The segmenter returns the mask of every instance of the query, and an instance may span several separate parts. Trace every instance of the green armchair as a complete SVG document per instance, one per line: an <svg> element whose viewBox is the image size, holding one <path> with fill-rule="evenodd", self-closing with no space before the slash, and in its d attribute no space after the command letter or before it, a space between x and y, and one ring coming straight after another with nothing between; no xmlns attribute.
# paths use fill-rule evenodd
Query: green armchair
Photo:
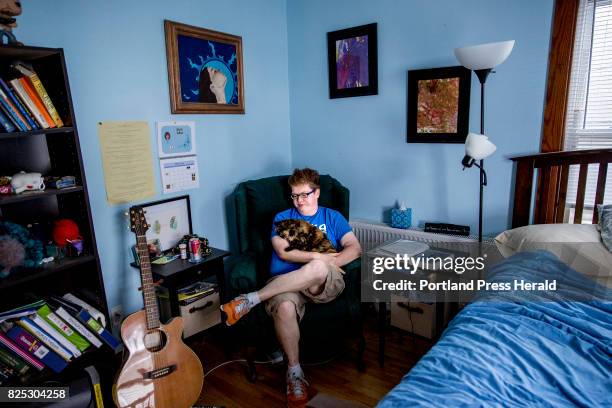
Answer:
<svg viewBox="0 0 612 408"><path fill-rule="evenodd" d="M229 197L230 223L235 222L236 229L233 256L228 262L225 279L226 285L226 297L229 298L261 288L269 278L269 272L272 250L270 235L274 216L279 212L291 207L292 203L289 197L291 192L288 182L289 176L277 176L240 183ZM362 331L361 299L360 292L360 260L358 259L343 267L345 274L345 289L339 297L330 303L322 304L308 303L304 317L300 323L300 346L302 354L313 346L318 349L334 344L338 345L338 339L350 337L357 341L357 364L359 371L364 369L363 356L365 342ZM271 346L277 345L272 319L267 315L262 305L258 305L254 310L242 319L232 328L238 331L239 338L247 342L247 346L269 351ZM321 192L318 205L335 209L349 219L349 190L329 175L321 175L320 180ZM254 380L255 376L253 360L253 353L249 353L249 374Z"/></svg>

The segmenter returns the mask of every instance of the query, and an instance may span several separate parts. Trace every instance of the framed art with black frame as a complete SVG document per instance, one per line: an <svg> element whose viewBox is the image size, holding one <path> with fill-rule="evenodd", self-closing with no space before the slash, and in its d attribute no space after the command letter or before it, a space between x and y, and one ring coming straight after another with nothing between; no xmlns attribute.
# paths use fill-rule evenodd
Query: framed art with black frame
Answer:
<svg viewBox="0 0 612 408"><path fill-rule="evenodd" d="M142 207L145 212L146 223L150 225L146 233L146 237L147 243L158 240L162 251L166 251L172 248L186 235L192 234L192 225L190 209L190 200L188 195L142 204Z"/></svg>
<svg viewBox="0 0 612 408"><path fill-rule="evenodd" d="M331 99L338 98L371 95L378 95L377 42L377 23L359 26L327 33L328 51L329 95Z"/></svg>
<svg viewBox="0 0 612 408"><path fill-rule="evenodd" d="M242 38L238 36L165 20L164 25L165 29L166 49L171 109L171 113L236 114L244 114L245 108L243 79Z"/></svg>
<svg viewBox="0 0 612 408"><path fill-rule="evenodd" d="M414 70L408 71L407 88L407 143L464 143L468 133L471 80L471 70L461 66Z"/></svg>

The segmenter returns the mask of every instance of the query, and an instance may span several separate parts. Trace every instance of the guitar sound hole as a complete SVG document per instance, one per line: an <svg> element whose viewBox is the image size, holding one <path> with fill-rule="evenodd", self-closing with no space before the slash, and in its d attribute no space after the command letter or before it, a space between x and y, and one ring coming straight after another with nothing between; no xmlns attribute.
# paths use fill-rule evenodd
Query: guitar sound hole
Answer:
<svg viewBox="0 0 612 408"><path fill-rule="evenodd" d="M165 333L161 330L155 330L147 333L144 338L144 344L146 349L150 352L157 352L161 350L165 347L167 339Z"/></svg>

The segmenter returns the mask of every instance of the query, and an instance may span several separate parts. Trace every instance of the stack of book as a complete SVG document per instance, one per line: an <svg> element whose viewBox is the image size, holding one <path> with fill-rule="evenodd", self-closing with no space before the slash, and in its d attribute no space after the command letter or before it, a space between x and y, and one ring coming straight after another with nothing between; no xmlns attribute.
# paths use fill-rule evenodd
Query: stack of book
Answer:
<svg viewBox="0 0 612 408"><path fill-rule="evenodd" d="M12 78L0 78L0 131L8 133L60 127L64 126L56 108L39 77L32 67L20 62L10 65L14 73Z"/></svg>
<svg viewBox="0 0 612 408"><path fill-rule="evenodd" d="M62 297L52 297L0 313L0 384L8 382L26 382L31 371L42 371L46 367L57 373L63 371L71 361L79 357L90 348L99 348L105 345L112 348L116 352L122 348L121 342L108 331L91 315L99 312L70 293ZM78 299L78 303L73 302Z"/></svg>
<svg viewBox="0 0 612 408"><path fill-rule="evenodd" d="M179 302L180 306L185 306L195 302L199 300L208 295L217 291L217 284L208 282L201 281L182 288L177 291L177 295Z"/></svg>

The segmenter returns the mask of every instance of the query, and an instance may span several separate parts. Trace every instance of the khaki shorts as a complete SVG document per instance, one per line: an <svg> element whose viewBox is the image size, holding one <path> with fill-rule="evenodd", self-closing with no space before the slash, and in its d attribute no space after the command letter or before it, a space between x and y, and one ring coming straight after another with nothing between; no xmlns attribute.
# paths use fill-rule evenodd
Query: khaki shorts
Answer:
<svg viewBox="0 0 612 408"><path fill-rule="evenodd" d="M316 303L326 303L331 301L338 297L344 289L345 285L343 276L345 271L334 265L328 265L328 274L325 282L323 291L317 295L313 295L306 289L299 292L287 292L276 295L265 302L265 308L267 313L272 317L276 314L279 304L284 301L290 301L294 304L300 321L303 317L305 312L305 306L308 301ZM273 277L268 282L276 278L278 277Z"/></svg>

